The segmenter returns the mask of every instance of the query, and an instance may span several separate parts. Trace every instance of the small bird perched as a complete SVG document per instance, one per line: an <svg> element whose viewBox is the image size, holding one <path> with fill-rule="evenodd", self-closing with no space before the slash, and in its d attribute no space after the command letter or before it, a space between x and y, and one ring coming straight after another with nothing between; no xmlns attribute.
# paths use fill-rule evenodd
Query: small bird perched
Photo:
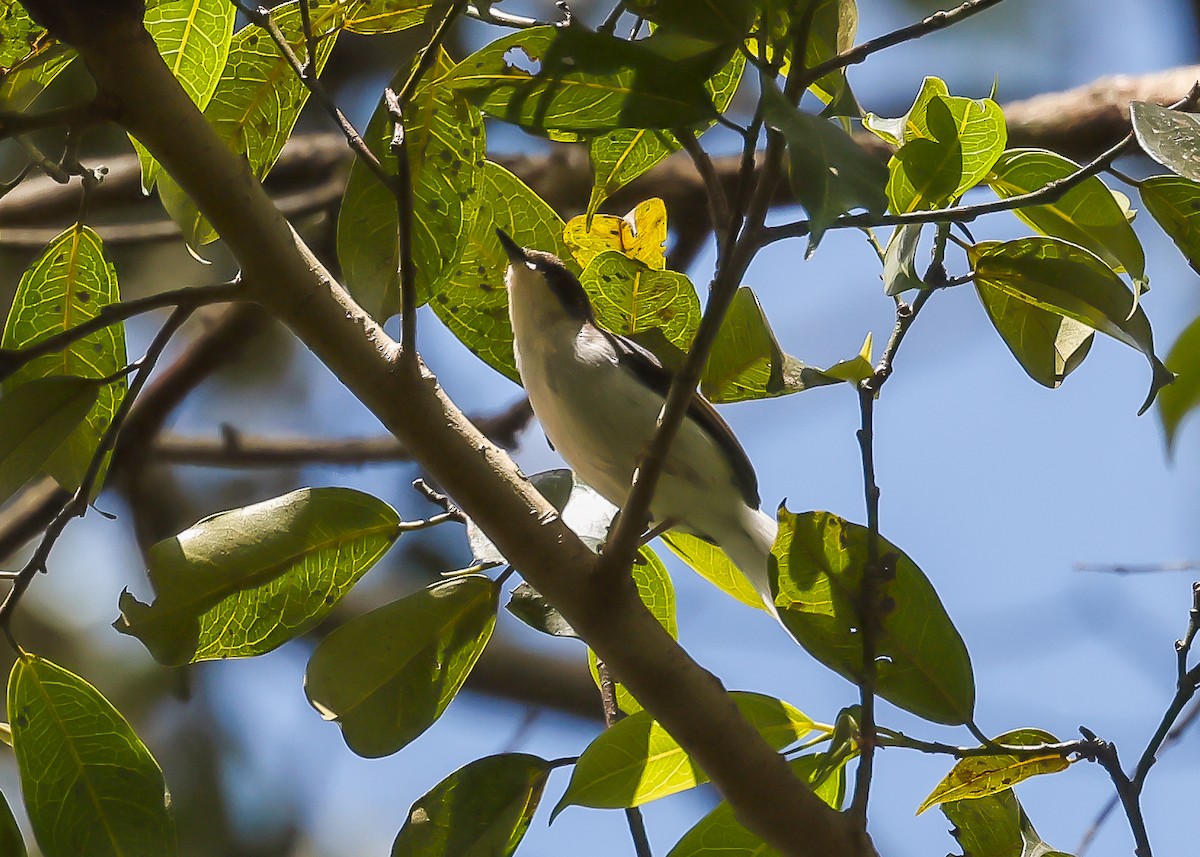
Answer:
<svg viewBox="0 0 1200 857"><path fill-rule="evenodd" d="M549 441L581 479L618 507L626 501L636 466L650 443L673 376L650 352L630 340L598 327L588 296L579 280L553 254L523 249L501 230L496 231L510 261L506 281L518 369L532 407ZM768 556L777 531L776 521L762 512L754 468L728 425L698 391L670 448L650 509L652 523L686 531L720 547L758 590L768 609L774 612L768 578Z"/></svg>

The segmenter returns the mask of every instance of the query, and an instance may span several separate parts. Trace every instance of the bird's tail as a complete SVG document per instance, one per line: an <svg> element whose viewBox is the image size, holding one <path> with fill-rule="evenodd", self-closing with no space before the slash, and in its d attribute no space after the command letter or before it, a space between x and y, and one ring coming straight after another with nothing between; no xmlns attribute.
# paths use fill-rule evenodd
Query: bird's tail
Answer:
<svg viewBox="0 0 1200 857"><path fill-rule="evenodd" d="M769 557L778 529L777 520L759 510L746 507L739 526L719 540L720 546L730 559L748 579L759 593L768 612L776 614L770 589L768 566Z"/></svg>

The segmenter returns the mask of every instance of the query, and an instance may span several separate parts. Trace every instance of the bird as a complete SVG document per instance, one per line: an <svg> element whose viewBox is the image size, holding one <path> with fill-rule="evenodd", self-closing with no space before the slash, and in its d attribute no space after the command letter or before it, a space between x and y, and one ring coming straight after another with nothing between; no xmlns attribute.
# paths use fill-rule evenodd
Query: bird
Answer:
<svg viewBox="0 0 1200 857"><path fill-rule="evenodd" d="M502 229L495 230L508 260L505 279L518 372L532 407L550 443L580 479L619 509L627 499L636 467L650 442L674 376L653 354L629 339L600 327L581 281L553 254L520 246ZM761 511L757 477L751 461L727 423L698 391L693 392L684 420L670 448L649 511L653 531L669 528L684 531L719 547L754 586L768 611L775 614L768 573L769 555L778 529L775 519Z"/></svg>

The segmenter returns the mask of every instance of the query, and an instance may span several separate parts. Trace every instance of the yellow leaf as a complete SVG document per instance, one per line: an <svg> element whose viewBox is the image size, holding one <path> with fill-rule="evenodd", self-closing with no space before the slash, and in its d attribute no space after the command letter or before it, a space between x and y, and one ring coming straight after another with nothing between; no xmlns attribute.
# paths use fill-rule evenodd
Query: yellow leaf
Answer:
<svg viewBox="0 0 1200 857"><path fill-rule="evenodd" d="M1001 754L962 758L917 809L918 815L933 806L949 801L981 798L1009 789L1017 783L1035 775L1059 772L1069 767L1070 761L1059 754L1049 753L1044 755L1028 756ZM1048 732L1036 729L1020 729L998 736L996 743L1012 746L1033 746L1058 743L1058 739Z"/></svg>
<svg viewBox="0 0 1200 857"><path fill-rule="evenodd" d="M586 214L571 218L564 231L564 239L571 249L580 266L585 268L593 258L603 252L614 250L655 270L665 270L665 244L667 237L667 217L664 201L658 198L651 198L640 203L622 218L612 215L594 215L589 229Z"/></svg>

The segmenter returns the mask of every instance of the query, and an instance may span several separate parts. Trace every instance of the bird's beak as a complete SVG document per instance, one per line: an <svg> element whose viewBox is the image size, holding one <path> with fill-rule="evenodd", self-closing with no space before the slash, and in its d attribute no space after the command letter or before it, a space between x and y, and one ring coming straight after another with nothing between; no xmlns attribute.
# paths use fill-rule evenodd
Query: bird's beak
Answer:
<svg viewBox="0 0 1200 857"><path fill-rule="evenodd" d="M527 263L528 259L524 249L514 241L502 230L497 227L496 232L501 245L512 264L523 264Z"/></svg>

